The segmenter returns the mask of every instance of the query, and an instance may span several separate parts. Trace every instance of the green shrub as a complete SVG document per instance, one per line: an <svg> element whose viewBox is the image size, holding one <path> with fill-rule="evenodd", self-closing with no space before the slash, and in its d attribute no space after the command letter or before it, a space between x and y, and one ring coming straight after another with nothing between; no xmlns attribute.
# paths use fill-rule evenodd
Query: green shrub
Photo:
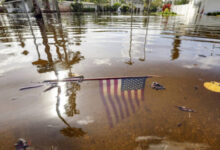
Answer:
<svg viewBox="0 0 220 150"><path fill-rule="evenodd" d="M83 10L83 4L81 3L72 3L71 6L72 11L75 12L82 12Z"/></svg>
<svg viewBox="0 0 220 150"><path fill-rule="evenodd" d="M105 5L104 8L105 11L113 11L113 10L112 6L108 5Z"/></svg>
<svg viewBox="0 0 220 150"><path fill-rule="evenodd" d="M83 12L95 12L95 8L83 8Z"/></svg>
<svg viewBox="0 0 220 150"><path fill-rule="evenodd" d="M206 14L209 16L216 16L220 15L220 12L210 12Z"/></svg>
<svg viewBox="0 0 220 150"><path fill-rule="evenodd" d="M121 11L124 12L128 12L130 9L131 8L127 5L123 5L121 8Z"/></svg>
<svg viewBox="0 0 220 150"><path fill-rule="evenodd" d="M189 0L177 0L173 3L176 5L180 5L187 4L189 3Z"/></svg>
<svg viewBox="0 0 220 150"><path fill-rule="evenodd" d="M112 7L113 11L117 11L117 9L122 5L119 3L115 3Z"/></svg>

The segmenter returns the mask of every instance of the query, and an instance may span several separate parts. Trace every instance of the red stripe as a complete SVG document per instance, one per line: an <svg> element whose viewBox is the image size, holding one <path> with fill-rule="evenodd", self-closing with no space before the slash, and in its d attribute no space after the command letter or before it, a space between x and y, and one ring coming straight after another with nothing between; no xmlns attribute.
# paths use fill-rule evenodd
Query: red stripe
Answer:
<svg viewBox="0 0 220 150"><path fill-rule="evenodd" d="M113 127L113 123L110 113L106 100L104 95L103 86L103 82L101 79L99 82L100 90L100 94L103 104L104 105L108 120L110 128L111 127Z"/></svg>
<svg viewBox="0 0 220 150"><path fill-rule="evenodd" d="M124 119L124 115L122 107L119 96L118 95L118 81L116 78L114 81L114 95L119 107L120 114L122 119Z"/></svg>
<svg viewBox="0 0 220 150"><path fill-rule="evenodd" d="M134 90L135 96L135 100L138 107L140 106L139 100L138 97L138 90Z"/></svg>
<svg viewBox="0 0 220 150"><path fill-rule="evenodd" d="M141 100L144 101L144 89L141 89Z"/></svg>
<svg viewBox="0 0 220 150"><path fill-rule="evenodd" d="M122 91L121 94L122 100L124 104L127 116L130 116L129 109L128 111L128 106L124 95L124 91Z"/></svg>
<svg viewBox="0 0 220 150"><path fill-rule="evenodd" d="M132 109L132 112L135 113L135 107L134 107L132 98L131 94L131 90L128 90L128 97L130 105Z"/></svg>
<svg viewBox="0 0 220 150"><path fill-rule="evenodd" d="M107 90L108 98L110 102L112 108L115 116L116 118L116 122L120 121L119 120L119 119L116 107L114 101L112 100L111 91L110 92L111 87L110 80L107 80Z"/></svg>

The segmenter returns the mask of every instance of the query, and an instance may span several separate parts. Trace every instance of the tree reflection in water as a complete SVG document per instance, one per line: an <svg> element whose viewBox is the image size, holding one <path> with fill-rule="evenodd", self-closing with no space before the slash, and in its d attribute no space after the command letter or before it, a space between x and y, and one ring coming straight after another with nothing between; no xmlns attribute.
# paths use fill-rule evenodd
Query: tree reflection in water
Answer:
<svg viewBox="0 0 220 150"><path fill-rule="evenodd" d="M59 85L58 90L57 100L56 107L56 111L58 116L63 122L67 127L60 130L60 133L64 135L64 136L73 137L79 137L85 135L86 133L80 128L71 127L67 122L61 115L60 111L59 110L60 100L61 88ZM72 110L70 111L74 111L72 112L76 111L75 99L74 99L75 97L71 100L74 100L74 103L75 104L71 106L72 103L70 103L67 105L72 107L71 108ZM74 114L75 113L71 114L73 116ZM68 113L70 112L68 109ZM66 112L67 114L67 109ZM66 110L66 107L65 108Z"/></svg>
<svg viewBox="0 0 220 150"><path fill-rule="evenodd" d="M181 43L180 36L175 36L173 44L173 48L171 52L172 54L172 60L178 59L179 57L179 50L180 52L179 48Z"/></svg>
<svg viewBox="0 0 220 150"><path fill-rule="evenodd" d="M67 84L67 88L68 86L66 93L68 97L68 102L69 103L65 104L64 108L65 106L66 115L70 117L74 116L75 114L79 114L79 110L76 109L76 92L80 90L80 85L78 83L74 82L70 82L68 83Z"/></svg>
<svg viewBox="0 0 220 150"><path fill-rule="evenodd" d="M67 37L67 33L64 33L61 22L61 18L59 18L59 14L57 19L60 25L60 26L56 27L52 24L54 24L54 16L50 15L47 15L47 20L45 23L43 19L44 18L38 19L36 21L39 28L45 49L45 53L47 57L47 60L42 62L42 60L35 62L31 63L37 66L39 74L40 73L44 73L53 71L58 79L59 73L60 70L69 72L68 73L68 77L73 77L74 75L72 72L72 67L73 65L78 63L85 58L81 54L81 53L82 52L69 50L67 47L68 38ZM60 130L60 133L64 135L64 136L73 137L78 137L82 136L86 133L80 128L71 127L67 122L61 115L60 110L59 112L60 100L60 96L62 88L66 90L67 102L64 106L65 110L65 114L69 117L73 117L74 115L79 114L80 111L76 109L76 94L80 89L80 84L76 82L68 82L63 86L57 86L58 90L57 92L57 96L56 111L58 116L67 127ZM50 46L48 37L49 37L51 33L52 33L55 44L53 44L53 46L55 45L56 49L56 53L58 58L55 58L53 54L52 56L51 49L52 47ZM49 21L52 20L51 22Z"/></svg>

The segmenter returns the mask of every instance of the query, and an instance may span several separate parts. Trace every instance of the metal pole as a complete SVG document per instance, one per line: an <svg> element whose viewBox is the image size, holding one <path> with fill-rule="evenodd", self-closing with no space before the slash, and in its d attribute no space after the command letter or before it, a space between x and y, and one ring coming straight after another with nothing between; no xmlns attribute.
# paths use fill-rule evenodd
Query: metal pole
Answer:
<svg viewBox="0 0 220 150"><path fill-rule="evenodd" d="M162 76L153 75L150 75L146 76L142 76L134 77L130 76L114 77L105 77L91 78L83 79L83 77L78 77L68 78L61 80L47 80L43 81L44 83L51 82L65 82L80 81L91 81L104 80L119 79L125 79L140 78L149 78L156 77L160 77Z"/></svg>

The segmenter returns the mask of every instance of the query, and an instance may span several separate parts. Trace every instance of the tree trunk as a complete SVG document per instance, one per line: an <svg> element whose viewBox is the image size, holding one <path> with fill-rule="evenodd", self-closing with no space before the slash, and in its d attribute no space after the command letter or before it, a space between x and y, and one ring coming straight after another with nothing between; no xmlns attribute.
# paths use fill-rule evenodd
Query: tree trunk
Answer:
<svg viewBox="0 0 220 150"><path fill-rule="evenodd" d="M50 5L49 0L44 0L43 3L44 1L44 6L45 12L50 12Z"/></svg>
<svg viewBox="0 0 220 150"><path fill-rule="evenodd" d="M34 12L35 17L38 18L42 18L42 13L40 8L36 0L32 0L33 4Z"/></svg>

